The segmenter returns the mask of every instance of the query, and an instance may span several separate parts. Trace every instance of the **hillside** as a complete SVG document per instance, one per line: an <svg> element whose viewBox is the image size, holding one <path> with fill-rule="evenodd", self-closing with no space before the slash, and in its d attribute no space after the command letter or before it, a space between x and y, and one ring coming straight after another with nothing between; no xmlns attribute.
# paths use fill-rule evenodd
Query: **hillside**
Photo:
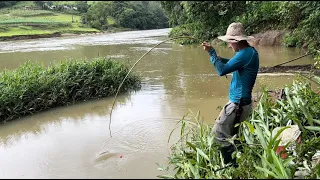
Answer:
<svg viewBox="0 0 320 180"><path fill-rule="evenodd" d="M100 32L98 29L92 28L84 26L81 22L81 15L71 14L37 9L33 1L22 1L9 8L4 8L0 9L0 36L3 39L10 39L9 37L23 36L34 35L44 35L70 33L91 33Z"/></svg>
<svg viewBox="0 0 320 180"><path fill-rule="evenodd" d="M170 26L173 28L169 36L175 36L184 35L193 36L200 40L204 39L208 40L212 40L219 36L224 35L229 25L233 22L240 22L244 25L246 33L251 35L255 34L258 36L266 34L276 38L276 34L283 32L280 39L274 38L269 39L269 43L264 42L258 44L267 44L269 45L280 44L287 47L302 47L312 51L320 50L320 35L319 31L320 19L320 5L319 1L229 1L220 1L216 2L208 1L161 1L161 4L169 18ZM200 43L185 39L178 43L184 44ZM274 40L279 43L273 43Z"/></svg>
<svg viewBox="0 0 320 180"><path fill-rule="evenodd" d="M0 1L0 40L10 40L31 38L50 37L60 36L62 34L96 33L99 32L115 32L131 30L142 30L168 28L168 20L159 2L147 1Z"/></svg>

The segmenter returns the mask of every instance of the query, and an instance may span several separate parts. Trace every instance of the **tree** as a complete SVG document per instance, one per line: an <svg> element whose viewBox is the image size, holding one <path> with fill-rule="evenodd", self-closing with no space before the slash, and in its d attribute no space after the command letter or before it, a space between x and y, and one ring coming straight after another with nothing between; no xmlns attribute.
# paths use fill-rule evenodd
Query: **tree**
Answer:
<svg viewBox="0 0 320 180"><path fill-rule="evenodd" d="M14 5L18 2L20 1L0 1L0 8L9 7L13 6Z"/></svg>
<svg viewBox="0 0 320 180"><path fill-rule="evenodd" d="M34 4L42 9L44 9L45 1L34 1Z"/></svg>
<svg viewBox="0 0 320 180"><path fill-rule="evenodd" d="M107 2L100 2L96 3L89 8L86 14L87 20L89 25L96 28L100 29L107 28L107 17L110 16L115 19L115 24L125 28L140 29L148 29L161 28L168 27L168 19L161 8L160 4L152 3L146 2L142 2L144 3L139 2L121 1L109 1Z"/></svg>
<svg viewBox="0 0 320 180"><path fill-rule="evenodd" d="M149 5L149 1L141 1L142 4L145 9L148 9Z"/></svg>
<svg viewBox="0 0 320 180"><path fill-rule="evenodd" d="M88 11L89 7L89 6L86 1L76 1L75 7L76 5L77 11L79 11L81 13L86 13Z"/></svg>
<svg viewBox="0 0 320 180"><path fill-rule="evenodd" d="M187 16L183 7L181 4L182 1L161 1L161 7L162 7L169 18L169 25L170 27L174 27L180 25L181 25L187 22Z"/></svg>
<svg viewBox="0 0 320 180"><path fill-rule="evenodd" d="M242 14L245 10L246 5L246 1L170 1L161 1L161 5L164 9L168 15L171 28L172 27L179 26L173 31L171 31L170 36L188 35L192 35L198 39L212 39L220 35L224 34L226 29L231 22L233 22L234 18ZM190 41L189 39L184 41Z"/></svg>

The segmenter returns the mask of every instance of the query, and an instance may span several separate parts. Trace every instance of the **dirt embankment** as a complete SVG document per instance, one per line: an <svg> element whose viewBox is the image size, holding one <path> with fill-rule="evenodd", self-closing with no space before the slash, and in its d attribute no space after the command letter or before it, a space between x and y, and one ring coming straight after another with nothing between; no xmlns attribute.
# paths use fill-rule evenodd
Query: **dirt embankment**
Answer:
<svg viewBox="0 0 320 180"><path fill-rule="evenodd" d="M287 65L271 67L260 67L259 69L259 73L305 73L309 73L311 70L315 75L320 76L320 69L315 68L313 65L314 64L306 64L304 65Z"/></svg>
<svg viewBox="0 0 320 180"><path fill-rule="evenodd" d="M43 34L27 35L23 35L5 36L0 36L0 41L5 41L24 40L28 39L47 38L57 37L70 36L80 36L94 34L114 33L119 32L132 31L137 29L123 28L110 28L110 29L103 31L98 32L96 31L79 31L67 33L57 32L49 34Z"/></svg>
<svg viewBox="0 0 320 180"><path fill-rule="evenodd" d="M0 41L5 41L18 40L31 39L44 38L59 37L61 36L61 33L54 33L50 34L46 34L30 35L19 35L11 36L5 37L7 36L0 37Z"/></svg>
<svg viewBox="0 0 320 180"><path fill-rule="evenodd" d="M271 31L262 32L264 33L253 34L254 39L250 41L247 41L253 46L281 46L282 42L281 42L285 34L288 33L287 31L283 30L269 30Z"/></svg>
<svg viewBox="0 0 320 180"><path fill-rule="evenodd" d="M81 35L96 34L109 33L107 32L92 32L74 33L64 33L57 32L49 34L44 34L26 35L21 35L7 36L0 37L0 41L6 41L23 40L30 39L47 38L59 37L68 36L77 36Z"/></svg>

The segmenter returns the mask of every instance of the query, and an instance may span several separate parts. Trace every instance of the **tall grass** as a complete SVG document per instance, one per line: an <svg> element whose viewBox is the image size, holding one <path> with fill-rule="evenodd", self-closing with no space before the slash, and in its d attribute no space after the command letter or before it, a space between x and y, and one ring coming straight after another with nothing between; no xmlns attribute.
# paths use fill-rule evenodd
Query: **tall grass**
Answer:
<svg viewBox="0 0 320 180"><path fill-rule="evenodd" d="M0 25L9 25L13 24L22 25L29 25L27 24L34 25L56 25L58 27L64 27L71 26L71 23L59 22L54 22L49 20L43 19L29 19L18 18L14 19L2 20L0 23Z"/></svg>
<svg viewBox="0 0 320 180"><path fill-rule="evenodd" d="M118 62L101 58L88 61L84 60L82 61L72 60L59 63L46 68L38 64L28 62L24 64L19 68L15 70L6 70L0 74L0 121L4 122L18 118L54 107L72 104L79 101L107 97L115 94L121 81L128 72L128 67ZM130 75L124 83L120 91L122 92L136 89L140 87L140 78L134 75Z"/></svg>
<svg viewBox="0 0 320 180"><path fill-rule="evenodd" d="M10 15L15 16L24 17L41 16L48 16L55 15L55 13L50 11L42 10L27 10L17 9L19 10L14 10L10 11Z"/></svg>
<svg viewBox="0 0 320 180"><path fill-rule="evenodd" d="M75 6L76 2L77 1L53 1L53 5L57 5L55 6L62 5L70 5Z"/></svg>
<svg viewBox="0 0 320 180"><path fill-rule="evenodd" d="M161 166L158 170L169 171L169 167L173 168L173 175L157 176L161 178L174 178L178 179L183 178L240 178L287 179L295 178L299 173L304 172L303 178L320 178L320 163L314 163L312 160L313 155L320 150L320 96L311 87L310 83L299 76L291 85L284 88L286 96L285 100L273 100L265 90L262 95L258 105L252 112L249 118L240 124L240 130L239 137L230 138L229 141L236 146L236 150L233 155L237 162L238 168L223 164L222 157L214 138L210 133L212 129L212 125L208 125L201 122L198 115L189 114L182 119L179 124L180 130L180 140L171 147L171 152L168 162L169 166L165 167ZM286 125L290 119L294 125L298 125L302 133L302 144L294 142L286 145L288 157L284 159L275 152L279 145L280 141L278 138L281 132L287 128ZM276 127L281 127L277 134L271 134ZM320 84L320 78L315 76L314 81ZM236 139L238 142L234 143Z"/></svg>

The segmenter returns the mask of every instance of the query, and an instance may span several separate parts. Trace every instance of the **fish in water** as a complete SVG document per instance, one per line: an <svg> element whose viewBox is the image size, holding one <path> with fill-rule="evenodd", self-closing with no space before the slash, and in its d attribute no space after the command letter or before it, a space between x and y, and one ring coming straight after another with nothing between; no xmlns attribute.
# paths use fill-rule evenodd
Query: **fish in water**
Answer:
<svg viewBox="0 0 320 180"><path fill-rule="evenodd" d="M105 152L98 153L98 154L95 159L96 162L104 161L110 159L110 158L118 156L119 158L119 155L121 159L122 157L123 156L119 153L111 153L107 151L103 151Z"/></svg>

